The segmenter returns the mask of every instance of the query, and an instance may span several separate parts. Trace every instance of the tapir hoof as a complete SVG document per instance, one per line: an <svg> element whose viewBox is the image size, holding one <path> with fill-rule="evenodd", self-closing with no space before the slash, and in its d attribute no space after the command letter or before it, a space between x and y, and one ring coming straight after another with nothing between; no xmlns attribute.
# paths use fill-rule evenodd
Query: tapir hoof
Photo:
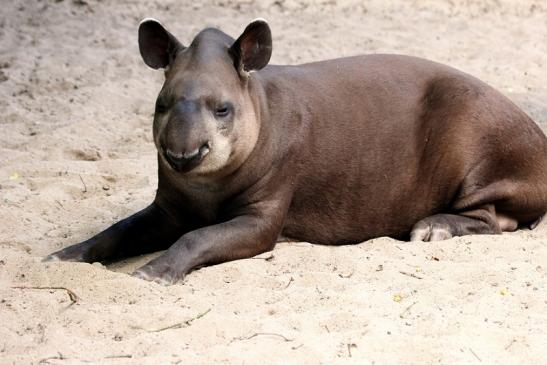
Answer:
<svg viewBox="0 0 547 365"><path fill-rule="evenodd" d="M161 285L166 286L173 285L183 278L184 275L178 274L175 270L168 266L150 263L136 270L131 276L148 281L151 281Z"/></svg>
<svg viewBox="0 0 547 365"><path fill-rule="evenodd" d="M57 255L51 254L52 255L48 255L42 259L42 262L50 262L61 261Z"/></svg>
<svg viewBox="0 0 547 365"><path fill-rule="evenodd" d="M88 262L86 256L87 250L82 247L78 245L74 245L66 248L53 253L43 258L42 262L66 261L77 262Z"/></svg>
<svg viewBox="0 0 547 365"><path fill-rule="evenodd" d="M61 261L58 255L54 254L50 254L42 259L42 262L50 262Z"/></svg>
<svg viewBox="0 0 547 365"><path fill-rule="evenodd" d="M410 239L412 241L438 241L445 240L449 239L453 237L450 227L446 224L434 222L429 223L421 221L420 220L413 228L411 232Z"/></svg>

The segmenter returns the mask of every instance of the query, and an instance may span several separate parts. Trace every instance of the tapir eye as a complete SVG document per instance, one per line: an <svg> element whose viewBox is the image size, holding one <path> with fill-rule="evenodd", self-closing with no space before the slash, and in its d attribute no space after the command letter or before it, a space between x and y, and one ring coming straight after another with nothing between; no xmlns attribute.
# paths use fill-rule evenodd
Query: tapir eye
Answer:
<svg viewBox="0 0 547 365"><path fill-rule="evenodd" d="M231 110L231 108L230 104L226 103L220 105L215 108L215 116L220 117L224 117L228 116Z"/></svg>

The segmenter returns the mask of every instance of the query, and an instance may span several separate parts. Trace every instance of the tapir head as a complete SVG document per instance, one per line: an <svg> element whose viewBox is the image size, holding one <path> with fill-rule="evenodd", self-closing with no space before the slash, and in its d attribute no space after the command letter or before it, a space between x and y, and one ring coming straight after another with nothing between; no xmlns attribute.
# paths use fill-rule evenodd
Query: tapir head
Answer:
<svg viewBox="0 0 547 365"><path fill-rule="evenodd" d="M250 91L249 72L264 68L270 59L272 47L271 33L268 24L263 20L256 20L250 23L237 40L216 29L209 28L200 32L186 48L156 20L146 19L139 26L139 46L144 62L153 69L165 69L165 81L156 101L153 132L161 163L180 173L207 174L242 164L250 154L256 144L260 127L259 117Z"/></svg>

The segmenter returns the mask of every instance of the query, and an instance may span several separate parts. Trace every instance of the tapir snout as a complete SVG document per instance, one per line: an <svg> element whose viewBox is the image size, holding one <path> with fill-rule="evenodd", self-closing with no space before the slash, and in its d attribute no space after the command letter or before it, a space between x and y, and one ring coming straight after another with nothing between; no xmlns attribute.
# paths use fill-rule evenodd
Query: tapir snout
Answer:
<svg viewBox="0 0 547 365"><path fill-rule="evenodd" d="M168 120L159 137L159 151L171 167L178 172L187 172L197 167L211 151L211 142L212 138L210 128L207 128L207 119L198 102L189 100L180 100L172 107L165 117Z"/></svg>

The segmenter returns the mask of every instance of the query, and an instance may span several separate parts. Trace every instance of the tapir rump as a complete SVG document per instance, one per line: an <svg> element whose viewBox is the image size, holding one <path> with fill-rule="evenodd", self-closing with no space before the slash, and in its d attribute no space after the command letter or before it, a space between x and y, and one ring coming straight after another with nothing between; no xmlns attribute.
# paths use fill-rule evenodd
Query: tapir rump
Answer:
<svg viewBox="0 0 547 365"><path fill-rule="evenodd" d="M271 30L265 20L253 20L236 40L216 29L204 29L186 47L156 20L143 20L138 33L140 52L147 66L165 71L165 81L155 103L153 133L158 159L158 189L152 205L87 240L49 255L45 260L102 261L166 250L163 254L135 271L135 276L165 284L175 283L196 267L238 259L247 258L272 249L279 240L290 239L322 244L355 244L378 236L427 241L441 240L469 234L497 234L537 223L547 210L547 137L523 111L494 89L470 75L424 59L395 55L367 55L292 66L268 65L272 50Z"/></svg>

